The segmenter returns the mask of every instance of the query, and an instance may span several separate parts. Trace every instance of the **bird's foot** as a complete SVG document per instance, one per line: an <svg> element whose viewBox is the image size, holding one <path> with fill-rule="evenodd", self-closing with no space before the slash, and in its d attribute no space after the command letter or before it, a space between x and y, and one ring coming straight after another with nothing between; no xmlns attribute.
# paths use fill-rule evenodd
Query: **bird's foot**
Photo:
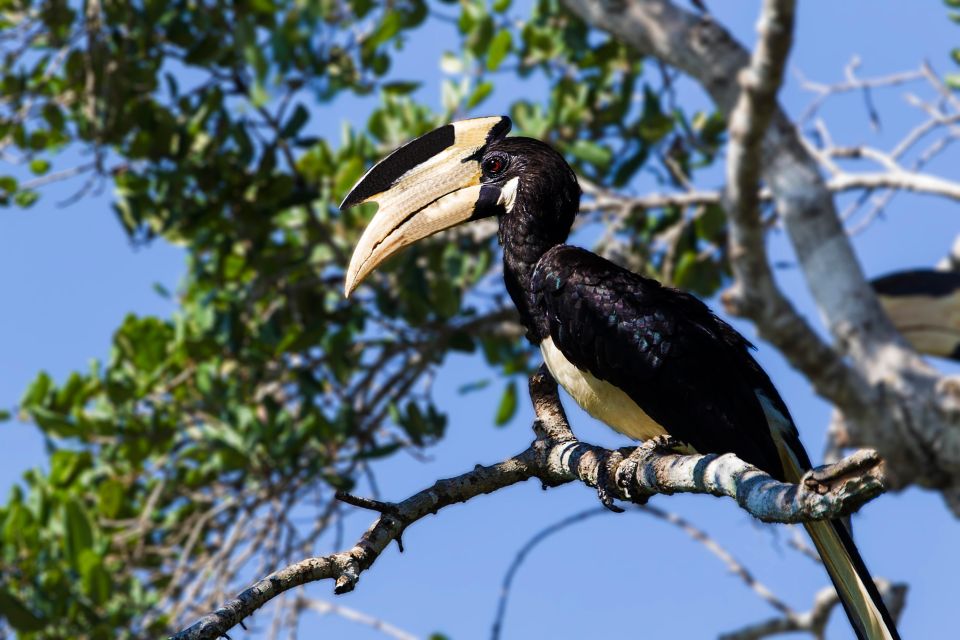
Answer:
<svg viewBox="0 0 960 640"><path fill-rule="evenodd" d="M603 506L616 513L623 513L624 509L615 504L616 495L612 488L616 486L616 480L615 476L617 467L623 460L623 455L616 451L604 453L599 462L596 487L598 498Z"/></svg>
<svg viewBox="0 0 960 640"><path fill-rule="evenodd" d="M688 444L670 435L665 434L644 441L640 448L646 453L650 453L654 452L684 454L695 453Z"/></svg>

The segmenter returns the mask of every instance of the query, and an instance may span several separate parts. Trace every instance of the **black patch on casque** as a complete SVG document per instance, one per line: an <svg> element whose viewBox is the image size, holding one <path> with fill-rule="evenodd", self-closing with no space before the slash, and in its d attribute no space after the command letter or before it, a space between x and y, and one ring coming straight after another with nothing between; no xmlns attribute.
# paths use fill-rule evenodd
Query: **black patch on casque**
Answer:
<svg viewBox="0 0 960 640"><path fill-rule="evenodd" d="M870 282L875 291L882 296L918 296L945 297L960 291L960 273L944 271L918 269L894 273L876 279Z"/></svg>
<svg viewBox="0 0 960 640"><path fill-rule="evenodd" d="M487 135L486 142L488 144L499 140L508 134L512 127L512 122L510 118L506 116L502 116L499 122L491 128Z"/></svg>
<svg viewBox="0 0 960 640"><path fill-rule="evenodd" d="M346 209L390 188L398 178L414 167L426 161L454 144L455 138L454 126L450 123L413 140L394 151L371 170L359 184L350 192L341 205L340 209Z"/></svg>
<svg viewBox="0 0 960 640"><path fill-rule="evenodd" d="M475 152L461 161L462 163L471 162L481 163L488 146L492 143L498 142L508 134L512 127L512 120L507 116L501 116L500 121L491 128L486 137L485 144L477 149Z"/></svg>

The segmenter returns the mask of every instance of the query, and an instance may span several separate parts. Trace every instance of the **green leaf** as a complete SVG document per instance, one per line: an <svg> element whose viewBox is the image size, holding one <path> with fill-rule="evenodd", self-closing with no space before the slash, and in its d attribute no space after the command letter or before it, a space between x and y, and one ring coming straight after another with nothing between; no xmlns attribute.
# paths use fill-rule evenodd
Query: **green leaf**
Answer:
<svg viewBox="0 0 960 640"><path fill-rule="evenodd" d="M48 394L53 389L53 382L49 375L42 370L21 398L20 404L23 408L27 408L44 403Z"/></svg>
<svg viewBox="0 0 960 640"><path fill-rule="evenodd" d="M703 213L696 218L694 222L694 227L697 234L700 238L707 240L714 240L726 226L726 217L723 208L717 204L710 204Z"/></svg>
<svg viewBox="0 0 960 640"><path fill-rule="evenodd" d="M28 190L24 190L16 193L14 197L14 202L19 206L26 209L36 203L39 198L39 194L35 191Z"/></svg>
<svg viewBox="0 0 960 640"><path fill-rule="evenodd" d="M517 387L515 381L511 380L506 387L499 403L495 417L495 425L501 427L507 424L513 417L517 409Z"/></svg>
<svg viewBox="0 0 960 640"><path fill-rule="evenodd" d="M422 82L406 81L395 81L383 84L381 88L384 93L395 95L409 95L418 89L422 86Z"/></svg>
<svg viewBox="0 0 960 640"><path fill-rule="evenodd" d="M302 104L298 104L293 113L281 130L280 136L287 139L296 137L299 132L309 119L309 112Z"/></svg>
<svg viewBox="0 0 960 640"><path fill-rule="evenodd" d="M115 518L121 513L125 493L123 484L115 479L111 478L102 482L97 489L99 509L103 516L109 518Z"/></svg>
<svg viewBox="0 0 960 640"><path fill-rule="evenodd" d="M0 613L10 624L16 630L22 632L32 632L42 630L45 626L44 621L35 614L18 598L11 593L6 589L0 589Z"/></svg>
<svg viewBox="0 0 960 640"><path fill-rule="evenodd" d="M34 158L29 164L30 171L36 175L44 175L50 170L50 162L47 160L39 158Z"/></svg>
<svg viewBox="0 0 960 640"><path fill-rule="evenodd" d="M403 443L398 442L385 445L377 446L372 446L363 450L356 456L359 459L369 460L383 458L388 456L395 452L403 446Z"/></svg>
<svg viewBox="0 0 960 640"><path fill-rule="evenodd" d="M692 291L702 296L708 296L713 294L721 285L719 270L714 262L700 258L695 250L691 249L683 253L677 263L674 276L674 284L678 287Z"/></svg>
<svg viewBox="0 0 960 640"><path fill-rule="evenodd" d="M61 449L53 452L51 459L50 483L60 488L67 486L84 470L92 466L93 461L91 453L86 451L79 452Z"/></svg>
<svg viewBox="0 0 960 640"><path fill-rule="evenodd" d="M4 422L10 420L12 416L11 412L7 410L0 410L0 422Z"/></svg>
<svg viewBox="0 0 960 640"><path fill-rule="evenodd" d="M960 90L960 74L948 74L944 79L945 83L952 89L956 90Z"/></svg>
<svg viewBox="0 0 960 640"><path fill-rule="evenodd" d="M475 89L469 98L466 105L468 109L472 109L478 105L492 93L494 86L492 82L488 81L484 81Z"/></svg>
<svg viewBox="0 0 960 640"><path fill-rule="evenodd" d="M65 533L63 542L65 554L74 568L79 569L83 552L92 548L94 541L94 531L93 524L84 506L76 498L72 498L64 504L63 513L63 518Z"/></svg>
<svg viewBox="0 0 960 640"><path fill-rule="evenodd" d="M81 576L81 584L84 591L96 605L102 605L109 597L111 589L111 579L103 564L102 558L91 549L86 549L80 553L78 570Z"/></svg>
<svg viewBox="0 0 960 640"><path fill-rule="evenodd" d="M512 36L509 30L500 30L494 37L490 45L487 56L487 68L491 71L496 71L512 49Z"/></svg>
<svg viewBox="0 0 960 640"><path fill-rule="evenodd" d="M639 133L646 142L652 144L660 140L672 130L674 123L673 119L662 111L659 96L648 86L644 86L643 110L639 126Z"/></svg>
<svg viewBox="0 0 960 640"><path fill-rule="evenodd" d="M595 142L588 140L576 140L569 148L570 153L579 160L586 162L602 169L606 167L612 160L612 152L607 148Z"/></svg>
<svg viewBox="0 0 960 640"><path fill-rule="evenodd" d="M363 45L365 51L372 51L394 37L399 31L402 25L402 15L397 11L387 11L372 34L364 41Z"/></svg>

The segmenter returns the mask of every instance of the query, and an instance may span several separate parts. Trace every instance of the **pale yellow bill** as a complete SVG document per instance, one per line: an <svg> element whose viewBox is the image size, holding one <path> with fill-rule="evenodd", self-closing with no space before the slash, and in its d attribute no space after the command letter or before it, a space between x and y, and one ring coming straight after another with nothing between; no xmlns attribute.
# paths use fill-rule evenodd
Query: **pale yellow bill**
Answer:
<svg viewBox="0 0 960 640"><path fill-rule="evenodd" d="M460 121L452 124L454 133L452 144L412 167L395 179L389 187L360 201L378 203L378 210L362 235L353 253L345 278L345 295L349 296L359 283L382 262L413 242L465 221L472 217L479 195L481 171L478 152L489 142L488 136L495 127L503 127L504 117L490 117ZM397 160L393 156L399 154L401 163L406 145L377 165ZM376 165L357 184L351 194L362 186L375 171ZM348 195L351 205L359 203Z"/></svg>

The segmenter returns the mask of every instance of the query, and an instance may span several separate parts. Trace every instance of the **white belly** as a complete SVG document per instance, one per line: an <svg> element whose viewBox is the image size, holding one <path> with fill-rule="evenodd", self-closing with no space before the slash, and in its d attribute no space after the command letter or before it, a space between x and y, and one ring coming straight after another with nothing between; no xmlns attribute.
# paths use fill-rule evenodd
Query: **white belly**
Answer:
<svg viewBox="0 0 960 640"><path fill-rule="evenodd" d="M598 379L588 372L579 369L566 359L548 336L540 345L544 360L553 377L574 399L589 414L621 433L635 439L644 440L667 434L666 430L638 406L626 393L609 383Z"/></svg>

